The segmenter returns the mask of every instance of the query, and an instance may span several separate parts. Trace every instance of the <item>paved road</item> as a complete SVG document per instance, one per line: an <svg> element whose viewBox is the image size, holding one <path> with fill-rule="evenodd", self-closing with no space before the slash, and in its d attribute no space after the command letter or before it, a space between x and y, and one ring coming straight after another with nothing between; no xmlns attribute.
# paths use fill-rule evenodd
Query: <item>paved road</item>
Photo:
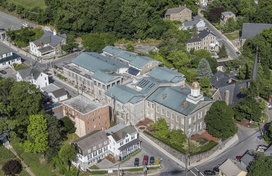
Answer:
<svg viewBox="0 0 272 176"><path fill-rule="evenodd" d="M142 144L142 150L144 150L149 156L153 156L156 158L160 158L162 159L162 163L163 171L160 173L152 175L154 176L172 176L183 175L184 173L184 169L179 166L173 161L170 159L162 152L156 148L155 148L150 144L142 138L140 136L140 140L143 141Z"/></svg>
<svg viewBox="0 0 272 176"><path fill-rule="evenodd" d="M27 22L28 21L23 20L7 14L3 12L0 12L0 28L15 30L17 30L21 28L23 23L27 23L31 26L35 26L35 24Z"/></svg>
<svg viewBox="0 0 272 176"><path fill-rule="evenodd" d="M203 18L198 15L193 18L198 19L203 19L205 22L208 29L209 29L215 34L220 45L221 47L224 44L229 57L233 59L239 56L236 53L237 50L231 45L227 39L223 36L221 32L220 32L204 18Z"/></svg>

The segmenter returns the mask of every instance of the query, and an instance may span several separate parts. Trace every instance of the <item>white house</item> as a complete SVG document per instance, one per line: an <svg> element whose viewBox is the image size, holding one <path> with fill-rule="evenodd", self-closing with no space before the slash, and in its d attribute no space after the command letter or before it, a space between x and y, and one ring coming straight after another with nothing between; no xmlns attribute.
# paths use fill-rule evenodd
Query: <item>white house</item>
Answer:
<svg viewBox="0 0 272 176"><path fill-rule="evenodd" d="M19 70L16 75L16 80L19 81L26 81L30 82L36 86L37 88L41 88L46 86L49 85L49 79L47 74L35 67L29 67L31 68L22 69L24 70Z"/></svg>
<svg viewBox="0 0 272 176"><path fill-rule="evenodd" d="M9 49L5 47L0 45L0 68L2 67L6 67L15 63L17 64L21 64L21 57L18 55L14 53Z"/></svg>
<svg viewBox="0 0 272 176"><path fill-rule="evenodd" d="M181 29L185 30L192 29L195 24L198 30L199 31L203 30L207 28L206 23L203 21L205 20L199 19L198 20L188 21L183 22Z"/></svg>
<svg viewBox="0 0 272 176"><path fill-rule="evenodd" d="M138 133L134 126L126 126L122 124L119 124L106 130L105 131L107 134L110 142L109 145L109 149L113 154L115 158L122 160L135 151L141 148L140 144L141 142L138 138Z"/></svg>
<svg viewBox="0 0 272 176"><path fill-rule="evenodd" d="M40 39L30 42L30 53L32 54L40 57L46 55L51 55L58 54L62 52L62 45L65 45L66 43L66 38L67 38L66 34L57 35L56 32L46 31L45 33Z"/></svg>
<svg viewBox="0 0 272 176"><path fill-rule="evenodd" d="M72 163L76 166L82 165L83 164L87 165L94 164L99 160L103 158L107 155L109 151L108 148L109 144L109 140L105 132L105 131L96 130L76 140L71 142L71 144L75 146L78 151L77 156L77 160L73 162Z"/></svg>
<svg viewBox="0 0 272 176"><path fill-rule="evenodd" d="M57 102L58 102L68 99L67 93L64 88L60 88L54 84L49 84L49 85L42 88L41 89L44 95L50 98L52 101Z"/></svg>

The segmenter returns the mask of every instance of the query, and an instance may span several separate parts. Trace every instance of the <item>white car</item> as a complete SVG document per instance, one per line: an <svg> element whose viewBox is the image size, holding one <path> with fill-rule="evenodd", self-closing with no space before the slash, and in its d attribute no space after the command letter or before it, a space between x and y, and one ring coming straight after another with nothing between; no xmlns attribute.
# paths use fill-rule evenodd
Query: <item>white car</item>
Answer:
<svg viewBox="0 0 272 176"><path fill-rule="evenodd" d="M270 103L266 103L266 105L268 108L272 108L272 107Z"/></svg>
<svg viewBox="0 0 272 176"><path fill-rule="evenodd" d="M25 27L29 27L28 23L23 23L22 26Z"/></svg>

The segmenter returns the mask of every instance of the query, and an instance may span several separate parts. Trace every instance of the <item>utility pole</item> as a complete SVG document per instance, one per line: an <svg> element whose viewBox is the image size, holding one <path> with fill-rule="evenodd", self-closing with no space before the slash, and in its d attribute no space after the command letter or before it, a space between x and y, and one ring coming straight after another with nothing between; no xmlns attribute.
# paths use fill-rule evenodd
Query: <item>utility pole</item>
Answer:
<svg viewBox="0 0 272 176"><path fill-rule="evenodd" d="M185 176L188 176L188 164L190 167L190 129L188 135L187 139L188 145L188 149L186 155L186 163Z"/></svg>

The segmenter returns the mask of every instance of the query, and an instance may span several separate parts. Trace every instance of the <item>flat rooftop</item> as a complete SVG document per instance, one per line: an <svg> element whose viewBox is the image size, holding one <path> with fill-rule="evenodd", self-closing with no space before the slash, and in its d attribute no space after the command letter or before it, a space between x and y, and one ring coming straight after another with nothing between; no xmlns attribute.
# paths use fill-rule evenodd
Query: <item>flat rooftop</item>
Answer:
<svg viewBox="0 0 272 176"><path fill-rule="evenodd" d="M63 102L63 104L83 114L86 114L95 110L99 108L107 106L107 104L102 103L93 101L81 95L80 95Z"/></svg>

